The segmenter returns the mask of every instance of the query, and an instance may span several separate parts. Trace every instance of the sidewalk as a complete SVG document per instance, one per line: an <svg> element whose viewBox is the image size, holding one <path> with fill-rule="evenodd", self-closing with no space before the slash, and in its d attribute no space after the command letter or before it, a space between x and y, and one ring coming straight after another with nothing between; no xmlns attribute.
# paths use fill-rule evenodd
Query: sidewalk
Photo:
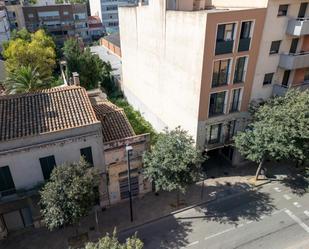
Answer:
<svg viewBox="0 0 309 249"><path fill-rule="evenodd" d="M154 193L149 193L142 197L133 200L133 209L134 221L130 223L130 218L129 201L115 205L103 211L98 212L99 224L98 231L96 226L94 213L84 218L79 229L79 233L88 233L89 240L94 240L102 236L107 232L112 232L115 227L120 231L158 219L168 215L180 209L201 203L210 201L243 192L249 189L248 179L252 176L242 172L241 176L227 176L211 179L204 180L204 189L202 181L190 187L185 195L181 195L181 207L176 206L176 192L161 192L157 195ZM37 229L29 228L11 234L6 240L0 241L0 248L11 249L68 249L68 238L76 235L76 228L70 228L62 229L51 232L44 228ZM231 175L236 175L231 171L235 170L230 168Z"/></svg>

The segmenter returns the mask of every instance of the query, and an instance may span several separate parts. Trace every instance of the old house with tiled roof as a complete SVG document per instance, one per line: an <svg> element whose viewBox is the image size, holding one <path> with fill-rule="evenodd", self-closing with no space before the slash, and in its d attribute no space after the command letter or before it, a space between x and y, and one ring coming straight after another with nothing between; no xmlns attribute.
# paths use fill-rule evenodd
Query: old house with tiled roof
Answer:
<svg viewBox="0 0 309 249"><path fill-rule="evenodd" d="M150 143L150 138L149 134L136 135L122 108L120 108L108 101L100 101L100 99L93 104L93 108L95 112L97 119L101 121L103 136L104 152L108 181L108 200L111 205L126 200L128 197L128 181L127 160L125 146L130 145L133 149L130 158L132 192L133 196L139 196L151 191L151 184L144 177L142 173L142 156L145 151L149 149Z"/></svg>
<svg viewBox="0 0 309 249"><path fill-rule="evenodd" d="M33 93L14 95L0 96L0 234L6 232L33 225L39 216L32 194L36 192L36 188L48 179L53 168L65 162L77 162L82 155L90 163L99 170L100 174L104 178L106 171L104 157L102 126L93 109L85 89L77 86L69 86L67 87L51 89ZM100 191L104 196L104 190Z"/></svg>

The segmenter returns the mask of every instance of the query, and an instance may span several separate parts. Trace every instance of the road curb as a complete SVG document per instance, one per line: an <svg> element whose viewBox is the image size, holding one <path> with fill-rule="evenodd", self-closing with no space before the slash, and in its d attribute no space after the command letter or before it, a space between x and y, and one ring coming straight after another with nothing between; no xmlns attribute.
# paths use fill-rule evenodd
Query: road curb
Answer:
<svg viewBox="0 0 309 249"><path fill-rule="evenodd" d="M119 233L123 233L127 232L131 230L137 230L139 227L153 223L160 220L174 215L188 210L205 204L215 202L223 201L240 196L247 193L251 190L252 190L252 187L251 187L246 191L241 191L235 194L233 194L223 197L218 197L220 198L215 197L214 199L208 200L203 201L175 211L171 212L170 213L151 220L147 221L144 223L133 226L129 228L126 228L122 230L119 230Z"/></svg>

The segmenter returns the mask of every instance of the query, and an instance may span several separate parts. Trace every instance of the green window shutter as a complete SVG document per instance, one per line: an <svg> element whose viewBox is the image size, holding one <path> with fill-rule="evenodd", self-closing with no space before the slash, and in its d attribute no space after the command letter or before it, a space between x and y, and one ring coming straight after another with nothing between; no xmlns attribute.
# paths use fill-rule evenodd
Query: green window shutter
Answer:
<svg viewBox="0 0 309 249"><path fill-rule="evenodd" d="M5 167L0 167L0 192L9 190L13 190L15 189L15 185L12 177L11 174L9 166L3 166Z"/></svg>
<svg viewBox="0 0 309 249"><path fill-rule="evenodd" d="M93 166L93 162L92 151L91 147L88 147L80 149L80 153L83 158L84 156L84 158L86 161L87 162L92 166Z"/></svg>
<svg viewBox="0 0 309 249"><path fill-rule="evenodd" d="M39 158L43 174L45 180L47 180L49 179L52 172L52 171L56 165L55 158L54 156L47 156L49 157Z"/></svg>

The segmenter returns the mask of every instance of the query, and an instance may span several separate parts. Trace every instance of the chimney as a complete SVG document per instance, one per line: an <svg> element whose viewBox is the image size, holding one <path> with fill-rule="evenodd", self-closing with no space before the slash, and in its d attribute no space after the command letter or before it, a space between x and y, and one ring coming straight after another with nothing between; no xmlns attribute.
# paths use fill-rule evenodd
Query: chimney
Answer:
<svg viewBox="0 0 309 249"><path fill-rule="evenodd" d="M80 86L80 82L79 75L77 72L73 72L72 74L73 78L73 85L78 86Z"/></svg>

